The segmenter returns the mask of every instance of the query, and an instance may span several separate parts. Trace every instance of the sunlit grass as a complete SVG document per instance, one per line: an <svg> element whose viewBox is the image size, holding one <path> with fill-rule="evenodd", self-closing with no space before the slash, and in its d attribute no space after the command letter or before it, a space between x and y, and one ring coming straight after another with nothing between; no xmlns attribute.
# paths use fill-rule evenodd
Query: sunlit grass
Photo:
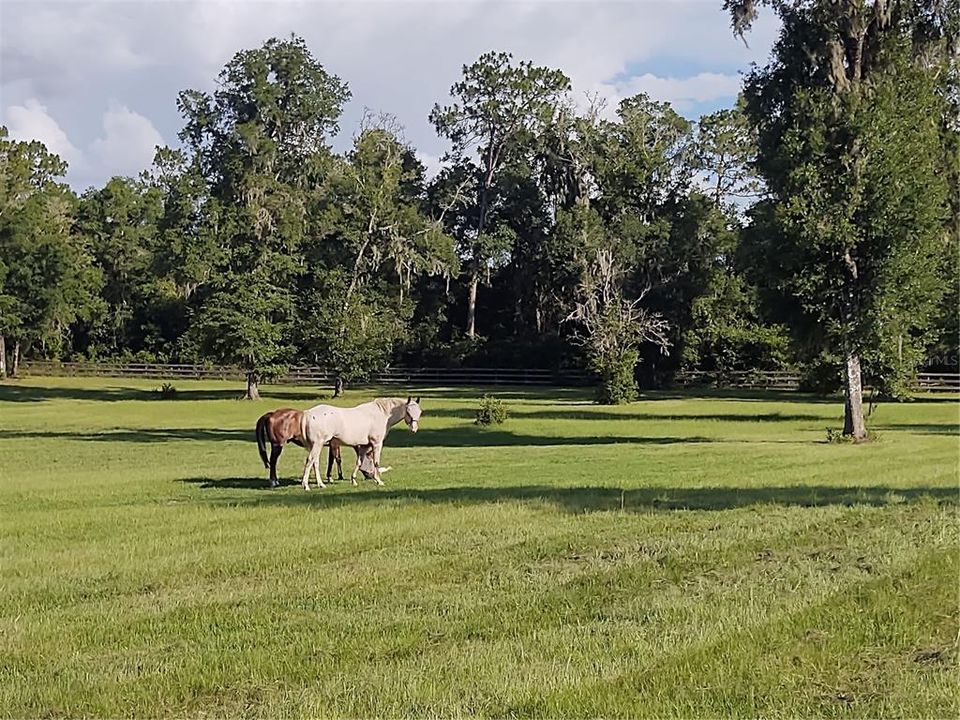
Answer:
<svg viewBox="0 0 960 720"><path fill-rule="evenodd" d="M422 388L424 415L418 435L397 428L386 441L386 487L339 485L306 493L297 483L305 452L291 445L281 459L282 488L270 491L253 442L253 421L269 408L320 403L320 388L268 388L260 404L237 401L240 390L228 384L178 382L179 400L154 399L149 381L35 379L0 385L0 715L443 716L957 716L959 407L955 397L880 406L870 421L883 439L865 446L826 444L826 427L840 427L840 403L790 394L715 396L659 394L622 408L597 408L579 391L498 390L511 412L507 423L483 430L472 423L481 390ZM370 399L374 391L353 391L343 404Z"/></svg>

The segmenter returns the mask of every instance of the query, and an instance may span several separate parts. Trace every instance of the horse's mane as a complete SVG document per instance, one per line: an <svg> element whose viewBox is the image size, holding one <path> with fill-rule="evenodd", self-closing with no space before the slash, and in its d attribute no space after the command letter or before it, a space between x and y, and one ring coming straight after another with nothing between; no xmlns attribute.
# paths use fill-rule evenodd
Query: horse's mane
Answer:
<svg viewBox="0 0 960 720"><path fill-rule="evenodd" d="M372 403L376 405L389 416L393 410L406 402L403 398L391 397L386 397L384 398L376 398Z"/></svg>

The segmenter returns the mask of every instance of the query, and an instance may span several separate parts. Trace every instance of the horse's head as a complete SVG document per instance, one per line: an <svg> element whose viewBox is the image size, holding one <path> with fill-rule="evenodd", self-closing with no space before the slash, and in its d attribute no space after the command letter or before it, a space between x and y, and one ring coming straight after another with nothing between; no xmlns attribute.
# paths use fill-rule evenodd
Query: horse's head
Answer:
<svg viewBox="0 0 960 720"><path fill-rule="evenodd" d="M412 399L409 395L404 406L404 420L412 432L416 433L418 429L418 424L422 411L419 405L420 398Z"/></svg>
<svg viewBox="0 0 960 720"><path fill-rule="evenodd" d="M370 452L369 448L363 453L360 470L366 479L370 480L375 478L376 470L373 460L372 452Z"/></svg>

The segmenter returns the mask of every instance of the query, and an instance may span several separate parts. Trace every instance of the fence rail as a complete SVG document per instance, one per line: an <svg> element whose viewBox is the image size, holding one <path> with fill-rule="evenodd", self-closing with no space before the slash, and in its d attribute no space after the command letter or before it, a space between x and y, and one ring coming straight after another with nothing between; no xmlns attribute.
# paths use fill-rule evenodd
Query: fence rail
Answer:
<svg viewBox="0 0 960 720"><path fill-rule="evenodd" d="M582 371L558 371L531 369L473 368L391 368L371 376L368 381L375 384L405 384L488 385L557 385L580 386L589 384L592 376ZM245 372L238 367L195 364L109 363L81 363L41 361L29 361L21 364L22 374L40 376L79 376L138 377L150 379L206 379L241 380L245 378ZM288 384L332 384L336 377L334 373L322 367L294 366L273 382Z"/></svg>
<svg viewBox="0 0 960 720"><path fill-rule="evenodd" d="M593 383L593 376L586 371L503 368L390 368L370 377L369 382L376 384L440 385L505 385L584 386ZM22 374L38 376L80 376L139 377L153 379L203 379L244 380L245 374L239 367L194 364L112 363L84 363L40 361L29 361L21 364ZM801 378L798 373L787 371L757 371L728 372L722 374L700 371L678 372L673 383L679 387L709 386L749 389L798 390ZM293 366L281 377L277 378L277 383L318 385L333 384L336 375L326 368L310 366ZM915 389L922 391L960 391L960 373L918 373Z"/></svg>
<svg viewBox="0 0 960 720"><path fill-rule="evenodd" d="M801 378L798 373L787 371L758 371L734 371L720 374L706 371L686 371L677 374L674 379L674 384L683 387L702 385L711 385L734 388L757 389L798 390Z"/></svg>
<svg viewBox="0 0 960 720"><path fill-rule="evenodd" d="M718 387L753 389L799 390L801 377L798 373L787 371L754 371L734 371L721 374L703 371L689 371L678 373L674 379L674 384L683 387L710 385ZM918 373L913 388L918 391L960 391L960 373Z"/></svg>

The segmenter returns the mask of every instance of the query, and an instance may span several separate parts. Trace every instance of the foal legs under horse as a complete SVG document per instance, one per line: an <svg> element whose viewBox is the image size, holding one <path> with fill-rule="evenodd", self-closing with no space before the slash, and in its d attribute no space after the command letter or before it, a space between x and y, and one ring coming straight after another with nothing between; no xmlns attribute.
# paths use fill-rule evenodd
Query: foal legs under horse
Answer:
<svg viewBox="0 0 960 720"><path fill-rule="evenodd" d="M380 458L383 445L383 441L371 438L371 443L363 448L365 451L361 456L361 448L357 446L357 463L351 476L352 485L357 486L356 475L361 468L362 463L365 457L369 457L372 461L372 473L374 481L379 485L384 485L381 476L381 472L386 472L390 468L380 468ZM364 475L369 478L370 476L367 471L364 471Z"/></svg>

